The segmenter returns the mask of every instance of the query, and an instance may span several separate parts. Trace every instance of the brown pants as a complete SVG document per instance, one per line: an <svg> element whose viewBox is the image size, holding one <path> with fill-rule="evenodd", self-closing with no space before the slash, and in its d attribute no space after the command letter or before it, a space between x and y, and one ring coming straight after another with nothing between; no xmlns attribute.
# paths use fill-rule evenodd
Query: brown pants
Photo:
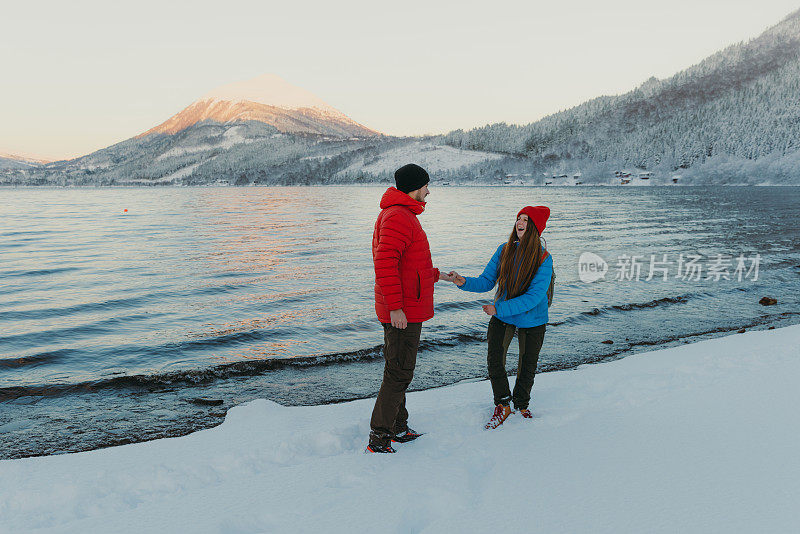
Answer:
<svg viewBox="0 0 800 534"><path fill-rule="evenodd" d="M387 443L394 434L402 432L407 429L408 414L405 404L405 394L413 376L420 339L422 323L409 323L405 329L398 329L387 323L383 323L385 344L384 349L385 366L382 383L377 397L371 420L370 443Z"/></svg>

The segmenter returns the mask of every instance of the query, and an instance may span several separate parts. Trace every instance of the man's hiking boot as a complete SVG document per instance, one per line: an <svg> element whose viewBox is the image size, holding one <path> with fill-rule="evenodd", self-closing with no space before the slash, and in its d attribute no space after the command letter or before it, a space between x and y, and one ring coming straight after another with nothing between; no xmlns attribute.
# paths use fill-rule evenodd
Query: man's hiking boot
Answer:
<svg viewBox="0 0 800 534"><path fill-rule="evenodd" d="M486 429L493 429L499 426L513 413L510 407L502 404L498 404L495 408L494 412L492 416L485 426Z"/></svg>
<svg viewBox="0 0 800 534"><path fill-rule="evenodd" d="M528 408L524 408L519 410L520 415L524 418L528 419L532 419L533 417L532 413L531 412Z"/></svg>
<svg viewBox="0 0 800 534"><path fill-rule="evenodd" d="M392 437L392 441L399 443L404 443L412 441L416 439L423 434L417 432L410 428L408 428L404 431L396 434Z"/></svg>
<svg viewBox="0 0 800 534"><path fill-rule="evenodd" d="M397 451L389 444L369 444L365 451L367 453L394 453Z"/></svg>

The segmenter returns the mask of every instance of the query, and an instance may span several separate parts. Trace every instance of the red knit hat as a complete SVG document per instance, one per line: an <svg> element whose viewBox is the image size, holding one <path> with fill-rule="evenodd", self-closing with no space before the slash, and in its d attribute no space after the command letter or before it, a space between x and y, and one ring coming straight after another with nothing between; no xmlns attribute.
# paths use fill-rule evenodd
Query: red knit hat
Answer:
<svg viewBox="0 0 800 534"><path fill-rule="evenodd" d="M517 218L522 214L526 214L531 222L532 220L540 235L545 228L548 219L550 215L550 209L545 206L526 206L519 211Z"/></svg>

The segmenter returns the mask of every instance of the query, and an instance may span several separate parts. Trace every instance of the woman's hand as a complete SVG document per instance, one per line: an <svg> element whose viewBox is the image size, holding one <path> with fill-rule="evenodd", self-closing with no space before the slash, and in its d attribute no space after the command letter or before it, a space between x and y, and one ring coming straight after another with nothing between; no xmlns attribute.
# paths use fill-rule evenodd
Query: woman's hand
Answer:
<svg viewBox="0 0 800 534"><path fill-rule="evenodd" d="M484 312L488 315L493 316L495 316L497 312L495 306L493 305L483 305L482 307Z"/></svg>
<svg viewBox="0 0 800 534"><path fill-rule="evenodd" d="M460 287L461 286L465 283L465 278L458 273L454 271L451 271L448 275L451 279L451 281Z"/></svg>
<svg viewBox="0 0 800 534"><path fill-rule="evenodd" d="M453 282L454 280L451 274L452 273L444 273L440 271L439 278L440 281Z"/></svg>

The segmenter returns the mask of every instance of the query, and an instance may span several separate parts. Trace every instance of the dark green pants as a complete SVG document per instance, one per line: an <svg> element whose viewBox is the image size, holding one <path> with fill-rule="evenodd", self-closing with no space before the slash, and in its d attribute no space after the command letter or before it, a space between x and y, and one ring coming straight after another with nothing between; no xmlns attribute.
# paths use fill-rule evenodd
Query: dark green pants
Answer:
<svg viewBox="0 0 800 534"><path fill-rule="evenodd" d="M420 340L422 323L408 323L406 329L397 329L390 324L384 323L384 351L385 365L383 379L371 418L371 426L370 443L387 443L393 435L405 431L408 425L408 412L405 405L405 393L412 380L416 362L416 358Z"/></svg>
<svg viewBox="0 0 800 534"><path fill-rule="evenodd" d="M546 325L528 328L517 328L513 325L505 323L493 316L489 321L488 332L488 351L487 360L489 376L493 391L495 404L510 405L512 400L516 409L528 408L538 361L539 353L543 343ZM516 383L512 394L510 390L506 369L506 357L508 348L513 338L515 330L518 330L519 348L519 362Z"/></svg>

